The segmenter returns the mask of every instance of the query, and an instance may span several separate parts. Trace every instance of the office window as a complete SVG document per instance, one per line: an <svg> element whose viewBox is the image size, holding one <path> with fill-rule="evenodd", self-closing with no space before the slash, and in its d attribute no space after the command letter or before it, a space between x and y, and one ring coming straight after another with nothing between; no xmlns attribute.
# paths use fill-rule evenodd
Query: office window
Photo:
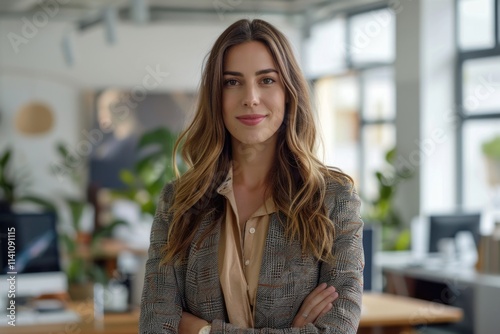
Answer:
<svg viewBox="0 0 500 334"><path fill-rule="evenodd" d="M323 138L325 160L327 164L338 167L354 178L363 199L369 200L376 196L377 184L375 171L384 168L386 152L395 146L395 92L392 63L395 55L395 15L388 7L361 12L345 13L343 20L334 19L329 23L318 23L319 28L313 28L307 45L325 45L334 39L343 41L343 44L336 45L337 50L343 50L341 62L337 54L327 57L330 65L315 65L316 69L324 68L315 72L312 77L319 122ZM344 68L338 67L333 71L332 63L343 64ZM343 39L338 37L341 32L345 35ZM323 32L320 39L318 31Z"/></svg>
<svg viewBox="0 0 500 334"><path fill-rule="evenodd" d="M327 165L334 166L340 168L351 176L357 184L360 176L358 151L360 147L359 138L359 83L356 76L349 74L341 76L329 77L317 80L315 84L314 94L318 111L319 125L324 147L324 152L320 152L320 155L324 155L324 160Z"/></svg>
<svg viewBox="0 0 500 334"><path fill-rule="evenodd" d="M377 67L379 68L370 69L363 72L362 79L364 84L363 97L363 119L370 121L385 120L392 121L395 117L395 91L393 73L392 67Z"/></svg>
<svg viewBox="0 0 500 334"><path fill-rule="evenodd" d="M305 42L305 72L308 77L315 77L327 74L332 74L341 71L345 69L345 49L341 46L345 45L345 19L341 16L328 21L319 23L311 27L310 32L310 36Z"/></svg>
<svg viewBox="0 0 500 334"><path fill-rule="evenodd" d="M464 109L468 114L493 113L500 111L500 56L495 57L489 57L466 60L463 65L463 83L462 96Z"/></svg>
<svg viewBox="0 0 500 334"><path fill-rule="evenodd" d="M496 167L490 164L489 160L485 158L482 152L482 144L487 141L500 134L500 118L493 120L475 120L464 123L463 139L464 137L463 152L464 178L464 199L467 208L473 209L483 207L485 203L490 203L494 188L490 181L490 176L493 171L489 169Z"/></svg>
<svg viewBox="0 0 500 334"><path fill-rule="evenodd" d="M484 143L500 135L500 32L494 28L499 27L499 18L500 0L457 0L457 27L458 31L456 88L457 122L457 158L456 162L458 172L457 181L458 189L456 201L457 206L469 210L480 210L492 204L492 196L496 188L491 181L491 169L499 166L492 166L490 161L481 150ZM500 191L497 184L496 192Z"/></svg>
<svg viewBox="0 0 500 334"><path fill-rule="evenodd" d="M459 29L458 40L460 49L465 50L482 49L494 47L495 42L494 19L494 0L460 0L458 3L458 16L457 20L459 25Z"/></svg>
<svg viewBox="0 0 500 334"><path fill-rule="evenodd" d="M395 21L394 12L387 8L376 10L350 16L349 24L349 35L348 46L352 63L359 66L369 63L386 63L394 61L395 51L394 45L395 33Z"/></svg>

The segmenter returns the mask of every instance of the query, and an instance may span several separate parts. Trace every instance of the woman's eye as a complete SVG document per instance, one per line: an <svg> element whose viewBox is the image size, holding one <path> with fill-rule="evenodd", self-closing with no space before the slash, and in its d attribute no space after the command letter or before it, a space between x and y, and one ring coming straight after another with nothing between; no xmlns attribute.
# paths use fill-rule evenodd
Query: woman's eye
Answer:
<svg viewBox="0 0 500 334"><path fill-rule="evenodd" d="M237 84L237 80L233 79L227 79L229 80L225 80L224 83L225 86L233 86Z"/></svg>
<svg viewBox="0 0 500 334"><path fill-rule="evenodd" d="M275 80L271 78L265 78L261 81L265 84L271 84L275 82Z"/></svg>

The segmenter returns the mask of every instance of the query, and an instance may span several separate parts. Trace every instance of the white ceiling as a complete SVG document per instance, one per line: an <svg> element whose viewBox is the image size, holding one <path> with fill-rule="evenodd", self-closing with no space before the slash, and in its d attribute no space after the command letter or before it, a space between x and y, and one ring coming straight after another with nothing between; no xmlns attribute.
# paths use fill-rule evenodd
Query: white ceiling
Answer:
<svg viewBox="0 0 500 334"><path fill-rule="evenodd" d="M51 19L65 21L89 22L99 18L105 9L109 7L117 9L121 19L127 19L131 17L130 9L134 3L140 5L146 3L149 7L149 20L154 21L167 17L171 19L173 15L184 18L188 15L200 16L200 14L217 16L223 13L231 13L278 14L288 16L303 16L315 11L339 9L367 4L373 4L377 0L0 0L0 18L13 18L33 15L45 6L57 12Z"/></svg>

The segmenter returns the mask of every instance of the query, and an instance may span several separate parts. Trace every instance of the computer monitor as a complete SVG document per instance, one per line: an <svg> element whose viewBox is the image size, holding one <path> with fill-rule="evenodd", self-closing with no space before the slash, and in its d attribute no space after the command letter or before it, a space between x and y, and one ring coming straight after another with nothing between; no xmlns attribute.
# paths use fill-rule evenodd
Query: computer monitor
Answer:
<svg viewBox="0 0 500 334"><path fill-rule="evenodd" d="M479 234L480 226L480 213L456 213L458 214L438 215L431 215L429 218L429 253L438 252L438 241L444 238L454 238L459 231L468 231L472 233L477 248L479 243L480 233Z"/></svg>
<svg viewBox="0 0 500 334"><path fill-rule="evenodd" d="M0 213L0 291L9 291L7 286L12 280L8 281L7 278L14 278L15 283L16 297L29 297L52 293L58 293L67 291L67 278L60 265L60 255L58 243L58 235L56 227L56 216L52 213L29 213L24 214L14 213ZM7 294L3 292L1 298L6 298Z"/></svg>

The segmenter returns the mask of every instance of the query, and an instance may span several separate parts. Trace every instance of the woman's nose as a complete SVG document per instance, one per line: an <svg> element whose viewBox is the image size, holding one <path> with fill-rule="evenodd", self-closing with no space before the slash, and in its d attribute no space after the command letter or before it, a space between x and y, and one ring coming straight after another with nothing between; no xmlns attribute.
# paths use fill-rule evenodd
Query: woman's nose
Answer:
<svg viewBox="0 0 500 334"><path fill-rule="evenodd" d="M259 99L258 92L257 88L253 85L248 85L245 94L243 101L243 105L246 107L250 107L255 106L259 104Z"/></svg>

